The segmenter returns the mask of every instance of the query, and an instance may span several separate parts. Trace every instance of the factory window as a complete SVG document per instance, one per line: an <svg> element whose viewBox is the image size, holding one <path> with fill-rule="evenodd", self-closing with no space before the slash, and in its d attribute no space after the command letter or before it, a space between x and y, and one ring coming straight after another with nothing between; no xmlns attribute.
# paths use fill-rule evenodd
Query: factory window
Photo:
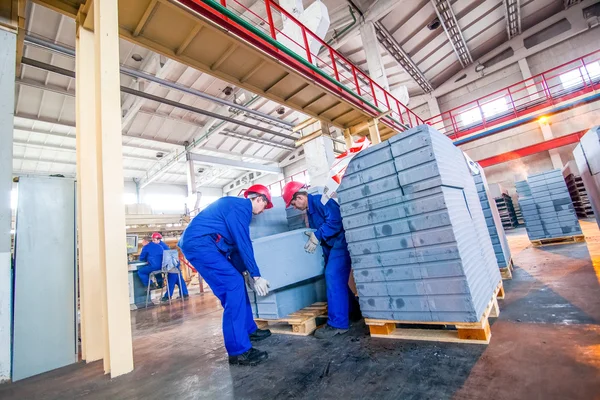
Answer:
<svg viewBox="0 0 600 400"><path fill-rule="evenodd" d="M495 100L488 102L484 104L479 107L474 108L464 112L459 115L460 120L465 127L478 123L482 121L482 112L486 120L503 113L508 110L508 106L505 97L502 97Z"/></svg>
<svg viewBox="0 0 600 400"><path fill-rule="evenodd" d="M583 72L587 75L589 80L596 81L600 80L600 60L599 62L595 62L591 63L585 65L585 69L583 69Z"/></svg>
<svg viewBox="0 0 600 400"><path fill-rule="evenodd" d="M17 189L12 189L11 192L11 209L16 210L18 203L18 193Z"/></svg>
<svg viewBox="0 0 600 400"><path fill-rule="evenodd" d="M145 204L149 204L151 206L154 213L179 213L184 211L185 207L186 200L186 196L179 195L159 194L146 195L143 201Z"/></svg>
<svg viewBox="0 0 600 400"><path fill-rule="evenodd" d="M137 199L136 194L132 193L124 193L123 196L123 203L126 205L134 204L137 203Z"/></svg>
<svg viewBox="0 0 600 400"><path fill-rule="evenodd" d="M575 69L560 75L559 78L564 89L568 89L577 86L582 85L582 75L579 69Z"/></svg>

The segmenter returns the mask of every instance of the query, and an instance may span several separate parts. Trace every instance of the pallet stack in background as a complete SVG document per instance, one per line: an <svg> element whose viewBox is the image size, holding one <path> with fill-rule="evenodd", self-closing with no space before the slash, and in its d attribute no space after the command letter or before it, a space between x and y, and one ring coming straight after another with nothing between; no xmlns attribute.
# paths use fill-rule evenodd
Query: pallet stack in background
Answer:
<svg viewBox="0 0 600 400"><path fill-rule="evenodd" d="M565 177L565 182L566 182L575 211L578 217L582 218L586 218L594 216L594 213L581 177L573 174L570 174Z"/></svg>
<svg viewBox="0 0 600 400"><path fill-rule="evenodd" d="M476 188L462 153L446 136L423 124L357 154L350 163L338 190L338 194L362 312L373 334L373 326L381 319L384 323L409 322L470 322L481 321L482 330L489 329L485 310L489 310L501 285L501 278Z"/></svg>
<svg viewBox="0 0 600 400"><path fill-rule="evenodd" d="M516 187L519 197L519 204L522 211L529 239L536 244L544 244L543 239L550 239L574 237L583 234L573 207L567 187L560 169L528 176L526 181L516 182Z"/></svg>
<svg viewBox="0 0 600 400"><path fill-rule="evenodd" d="M513 229L518 226L518 220L513 203L511 196L503 192L501 196L494 199L501 219L503 228L506 229Z"/></svg>
<svg viewBox="0 0 600 400"><path fill-rule="evenodd" d="M497 262L503 279L512 279L512 262L510 250L503 227L504 223L502 216L502 212L496 205L498 199L494 199L491 195L483 169L477 164L478 171L472 171L477 190L484 215L496 257ZM507 194L504 195L510 198Z"/></svg>

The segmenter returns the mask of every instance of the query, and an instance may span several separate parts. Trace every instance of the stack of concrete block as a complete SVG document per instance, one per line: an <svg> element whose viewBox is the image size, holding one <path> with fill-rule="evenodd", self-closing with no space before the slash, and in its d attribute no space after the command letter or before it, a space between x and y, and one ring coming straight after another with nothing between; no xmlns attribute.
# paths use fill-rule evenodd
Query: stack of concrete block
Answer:
<svg viewBox="0 0 600 400"><path fill-rule="evenodd" d="M573 207L569 192L560 169L528 176L526 181L517 182L516 187L519 198L519 203L530 240L556 238L581 234L582 232Z"/></svg>
<svg viewBox="0 0 600 400"><path fill-rule="evenodd" d="M573 153L576 163L587 193L588 199L592 207L598 225L600 228L600 125L590 129L580 140Z"/></svg>
<svg viewBox="0 0 600 400"><path fill-rule="evenodd" d="M490 195L486 179L482 168L480 168L479 174L474 174L474 179L486 222L494 250L497 263L499 268L505 268L509 266L511 255L510 251L504 230L502 220L496 205L495 199Z"/></svg>
<svg viewBox="0 0 600 400"><path fill-rule="evenodd" d="M370 318L419 322L474 322L480 319L501 279L492 244L476 188L462 153L446 136L423 124L357 154L351 162L337 191L363 315Z"/></svg>
<svg viewBox="0 0 600 400"><path fill-rule="evenodd" d="M316 302L326 301L326 292L324 284L324 260L320 246L314 254L307 253L304 248L307 237L304 233L307 229L302 229L261 238L253 241L254 255L263 277L270 282L270 294L262 298L249 290L249 295L255 318L272 319L282 318Z"/></svg>

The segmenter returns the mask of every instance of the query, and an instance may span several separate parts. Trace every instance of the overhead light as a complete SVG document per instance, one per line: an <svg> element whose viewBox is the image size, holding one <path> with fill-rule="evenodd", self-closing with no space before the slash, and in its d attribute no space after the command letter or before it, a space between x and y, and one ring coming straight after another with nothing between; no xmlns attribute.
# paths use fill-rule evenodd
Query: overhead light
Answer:
<svg viewBox="0 0 600 400"><path fill-rule="evenodd" d="M435 30L440 27L441 24L439 19L437 17L427 24L427 28L431 30Z"/></svg>
<svg viewBox="0 0 600 400"><path fill-rule="evenodd" d="M475 71L478 72L480 72L484 70L485 68L485 66L481 64L479 64L475 67Z"/></svg>
<svg viewBox="0 0 600 400"><path fill-rule="evenodd" d="M140 62L144 59L143 58L140 54L134 53L131 57L134 61L139 62Z"/></svg>
<svg viewBox="0 0 600 400"><path fill-rule="evenodd" d="M539 122L543 124L546 124L548 122L548 118L547 116L543 116L539 118Z"/></svg>
<svg viewBox="0 0 600 400"><path fill-rule="evenodd" d="M227 96L231 95L233 92L233 88L231 86L227 86L227 87L223 89L223 93Z"/></svg>
<svg viewBox="0 0 600 400"><path fill-rule="evenodd" d="M281 108L278 108L276 112L278 113L276 114L283 115L285 112L285 108L283 107L279 107Z"/></svg>
<svg viewBox="0 0 600 400"><path fill-rule="evenodd" d="M162 152L157 152L156 154L156 158L162 158L164 155L164 153Z"/></svg>

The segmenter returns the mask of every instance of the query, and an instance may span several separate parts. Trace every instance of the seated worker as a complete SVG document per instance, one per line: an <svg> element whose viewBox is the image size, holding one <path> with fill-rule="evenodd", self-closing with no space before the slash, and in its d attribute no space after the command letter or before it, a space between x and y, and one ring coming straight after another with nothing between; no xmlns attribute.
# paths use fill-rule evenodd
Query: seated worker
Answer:
<svg viewBox="0 0 600 400"><path fill-rule="evenodd" d="M350 316L351 312L353 319L358 318L359 310L358 303L348 284L351 270L351 261L339 206L339 204L330 198L324 206L321 202L321 195L308 194L306 185L300 182L291 181L283 187L282 196L287 208L291 206L302 211L306 211L310 228L317 230L315 232L309 231L305 232L308 238L304 247L307 252L314 253L318 245L321 245L325 263L325 273L328 307L328 321L325 326L316 330L314 336L320 339L331 338L338 334L346 333L349 328Z"/></svg>
<svg viewBox="0 0 600 400"><path fill-rule="evenodd" d="M137 273L143 285L147 288L149 281L149 276L151 272L162 270L162 262L164 249L158 244L151 241L151 238L145 237L142 242L143 246L142 250L139 256L139 260L148 263L148 265L138 268ZM164 284L162 277L157 277L157 283L152 282L150 288L154 289L162 287Z"/></svg>

